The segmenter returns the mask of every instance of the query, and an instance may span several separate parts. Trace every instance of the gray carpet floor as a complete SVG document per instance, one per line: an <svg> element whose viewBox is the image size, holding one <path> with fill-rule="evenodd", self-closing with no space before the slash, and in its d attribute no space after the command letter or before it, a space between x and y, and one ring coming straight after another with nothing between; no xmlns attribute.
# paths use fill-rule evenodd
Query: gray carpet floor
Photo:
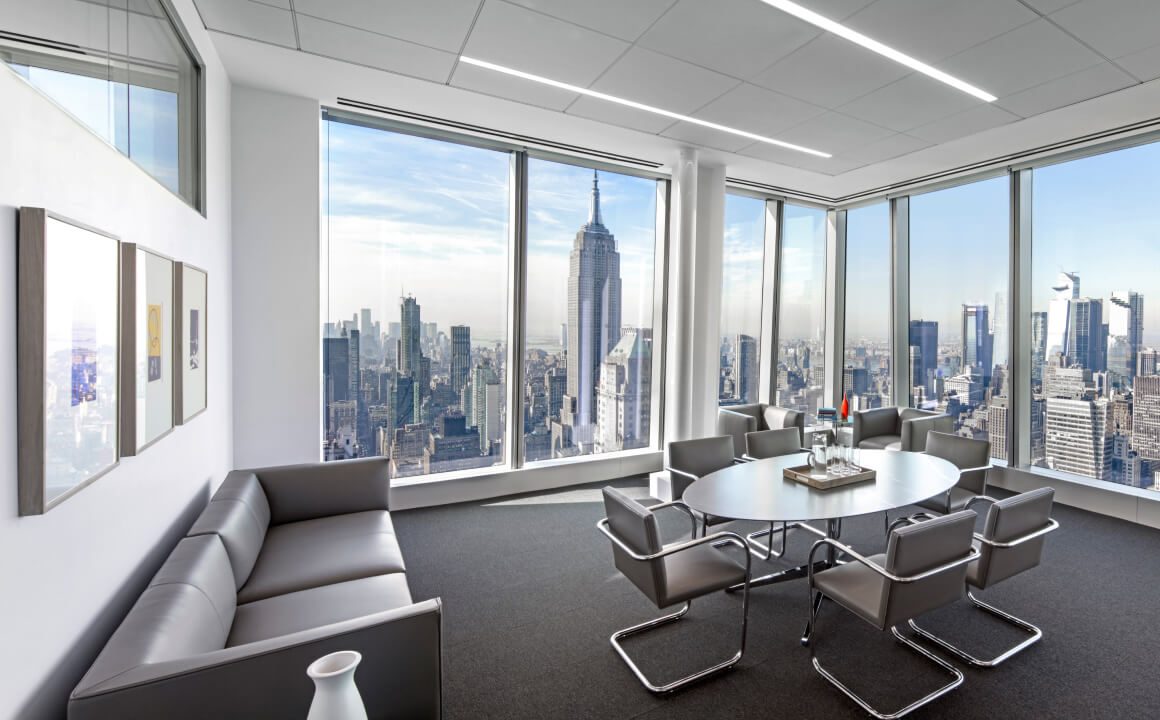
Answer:
<svg viewBox="0 0 1160 720"><path fill-rule="evenodd" d="M866 716L811 669L808 651L798 644L809 603L804 579L753 590L746 656L732 671L666 696L655 696L641 687L607 642L611 632L661 614L613 568L609 543L593 526L603 515L599 485L503 499L394 513L414 598L441 597L444 603L444 703L446 718L825 718ZM1157 660L1160 655L1160 531L1057 505L1055 515L1062 528L1048 538L1044 565L982 593L984 599L1042 627L1045 640L994 670L965 669L965 684L912 716L920 718L1160 718ZM946 682L947 676L883 633L829 602L822 610L814 647L825 666L883 709L895 709ZM685 620L625 642L629 651L653 679L670 680L733 654L739 634L740 596L720 593L695 603ZM962 603L926 616L924 625L984 655L1022 640L1022 633ZM845 520L842 539L866 554L882 551L882 514ZM810 545L810 535L790 537L790 561L801 562ZM612 483L644 497L644 477ZM687 528L678 514L663 524L671 536ZM756 525L737 523L731 529L757 529Z"/></svg>

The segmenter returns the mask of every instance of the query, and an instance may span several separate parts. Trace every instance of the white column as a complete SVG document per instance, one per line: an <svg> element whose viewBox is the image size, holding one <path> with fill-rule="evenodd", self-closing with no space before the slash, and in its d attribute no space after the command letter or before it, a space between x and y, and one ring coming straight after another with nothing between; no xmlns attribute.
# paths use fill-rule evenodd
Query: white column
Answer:
<svg viewBox="0 0 1160 720"><path fill-rule="evenodd" d="M673 168L669 225L670 230L668 308L668 351L666 357L666 377L664 443L693 437L692 418L691 414L693 351L692 295L696 223L697 183L698 167L696 150L688 148L681 150Z"/></svg>
<svg viewBox="0 0 1160 720"><path fill-rule="evenodd" d="M722 301L725 180L725 166L700 163L698 169L698 179L694 278L693 293L693 344L692 427L695 438L715 435L720 365L720 325Z"/></svg>

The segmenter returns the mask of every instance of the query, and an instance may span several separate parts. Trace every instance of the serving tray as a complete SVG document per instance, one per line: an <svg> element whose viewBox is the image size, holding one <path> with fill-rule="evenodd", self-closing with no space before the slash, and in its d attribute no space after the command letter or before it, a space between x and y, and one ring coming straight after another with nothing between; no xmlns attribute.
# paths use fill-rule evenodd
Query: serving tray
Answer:
<svg viewBox="0 0 1160 720"><path fill-rule="evenodd" d="M804 465L784 468L783 474L785 478L804 484L816 489L824 490L876 479L876 471L859 466L853 466L853 471L840 474L834 474L828 473L823 476L819 474L812 474L810 465Z"/></svg>

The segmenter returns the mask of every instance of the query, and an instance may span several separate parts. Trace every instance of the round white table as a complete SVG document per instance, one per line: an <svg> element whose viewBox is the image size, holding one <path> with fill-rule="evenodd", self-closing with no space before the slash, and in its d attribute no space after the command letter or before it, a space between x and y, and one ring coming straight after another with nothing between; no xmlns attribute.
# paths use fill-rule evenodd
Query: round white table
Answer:
<svg viewBox="0 0 1160 720"><path fill-rule="evenodd" d="M808 521L827 521L825 536L838 539L843 518L886 511L910 505L948 491L959 479L959 470L949 461L919 453L862 449L858 464L878 472L875 480L822 490L783 477L784 468L806 464L806 452L738 464L712 473L694 482L685 490L682 499L688 506L706 515L735 520L747 520L771 523L794 523L821 536L822 532L804 524ZM804 577L809 569L803 565L752 580L751 587ZM831 555L824 564L831 565L836 561Z"/></svg>

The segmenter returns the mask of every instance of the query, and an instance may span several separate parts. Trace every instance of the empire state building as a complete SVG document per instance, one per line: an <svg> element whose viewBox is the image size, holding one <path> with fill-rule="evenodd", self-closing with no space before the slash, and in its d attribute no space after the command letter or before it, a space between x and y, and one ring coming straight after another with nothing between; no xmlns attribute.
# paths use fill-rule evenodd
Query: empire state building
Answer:
<svg viewBox="0 0 1160 720"><path fill-rule="evenodd" d="M603 224L597 174L594 170L588 221L577 231L571 252L568 286L567 361L566 393L561 414L563 423L570 426L570 438L562 438L564 447L591 443L597 416L597 389L601 364L620 340L622 293L620 271L620 255L616 248L615 238Z"/></svg>

